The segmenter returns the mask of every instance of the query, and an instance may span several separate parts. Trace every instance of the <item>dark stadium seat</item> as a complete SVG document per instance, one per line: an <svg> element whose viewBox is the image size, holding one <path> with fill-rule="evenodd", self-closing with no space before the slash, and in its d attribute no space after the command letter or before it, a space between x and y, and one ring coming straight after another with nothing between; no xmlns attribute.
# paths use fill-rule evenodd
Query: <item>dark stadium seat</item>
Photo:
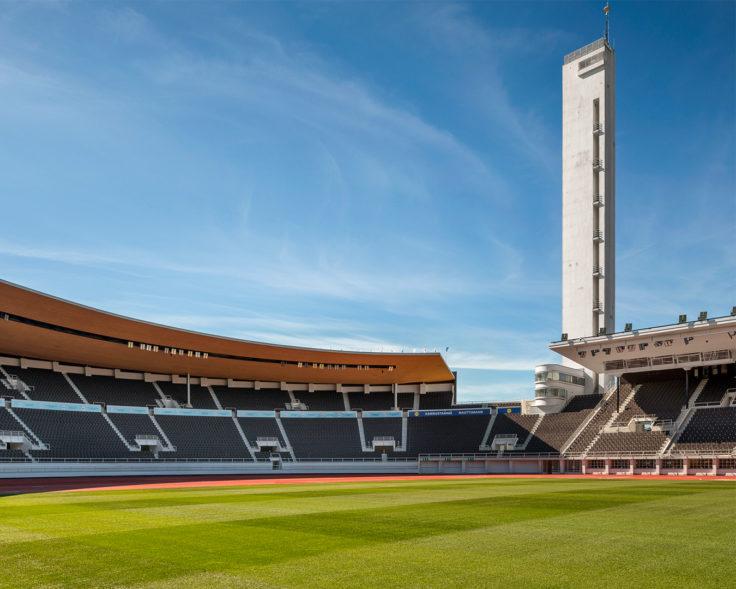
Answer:
<svg viewBox="0 0 736 589"><path fill-rule="evenodd" d="M697 400L697 404L714 403L720 403L727 390L731 388L736 388L736 377L725 375L716 375L714 376L709 376L706 384L700 394Z"/></svg>
<svg viewBox="0 0 736 589"><path fill-rule="evenodd" d="M630 432L602 433L590 450L588 454L638 452L651 453L656 454L662 447L667 438L666 433L659 431L644 431L640 432Z"/></svg>
<svg viewBox="0 0 736 589"><path fill-rule="evenodd" d="M330 411L344 411L345 407L342 392L326 391L311 392L302 391L293 393L299 401L307 406L309 410Z"/></svg>
<svg viewBox="0 0 736 589"><path fill-rule="evenodd" d="M217 409L217 408L207 388L191 384L190 387L190 395L191 407L205 409ZM165 396L170 397L183 407L187 407L187 388L186 384L178 384L160 381L156 383L161 389Z"/></svg>
<svg viewBox="0 0 736 589"><path fill-rule="evenodd" d="M446 392L429 392L420 396L420 403L419 405L420 409L443 409L451 407L452 403L452 394L451 390Z"/></svg>
<svg viewBox="0 0 736 589"><path fill-rule="evenodd" d="M348 397L351 409L354 410L360 409L368 411L382 411L391 410L394 405L394 397L392 393L388 392L372 392L368 394L360 392L358 393L349 393Z"/></svg>
<svg viewBox="0 0 736 589"><path fill-rule="evenodd" d="M697 409L676 443L674 449L676 451L713 451L730 453L736 449L736 407L718 407Z"/></svg>
<svg viewBox="0 0 736 589"><path fill-rule="evenodd" d="M275 389L263 389L259 390L239 388L230 388L222 386L214 386L213 388L220 403L223 408L234 408L244 410L264 410L285 409L287 404L291 402L288 392Z"/></svg>
<svg viewBox="0 0 736 589"><path fill-rule="evenodd" d="M160 433L155 426L149 415L135 414L108 413L108 416L128 442L129 444L134 445L136 435L155 435L161 440L161 444L166 445Z"/></svg>
<svg viewBox="0 0 736 589"><path fill-rule="evenodd" d="M176 448L176 453L171 456L178 458L213 459L221 458L228 459L242 459L251 460L251 457L233 422L232 417L213 417L169 415L156 415L155 419L162 428L171 442Z"/></svg>
<svg viewBox="0 0 736 589"><path fill-rule="evenodd" d="M412 417L408 418L408 442L407 455L414 456L431 453L478 453L490 416L486 415L463 415L453 416L439 415L441 416Z"/></svg>
<svg viewBox="0 0 736 589"><path fill-rule="evenodd" d="M18 377L27 385L32 389L26 392L32 400L55 402L82 403L82 401L66 380L62 374L49 370L29 368L25 369L14 367L6 366L5 369L8 373Z"/></svg>
<svg viewBox="0 0 736 589"><path fill-rule="evenodd" d="M393 437L395 441L396 446L402 445L402 418L398 417L392 418L363 418L362 420L366 444L370 447L374 438L379 437ZM406 452L387 451L386 454L398 456L405 456Z"/></svg>
<svg viewBox="0 0 736 589"><path fill-rule="evenodd" d="M59 411L17 408L13 410L43 442L50 446L49 450L33 450L32 454L40 458L130 458L131 453L100 413L73 411Z"/></svg>
<svg viewBox="0 0 736 589"><path fill-rule="evenodd" d="M282 418L282 423L293 448L297 458L361 458L365 456L361 446L358 428L357 419L353 418L337 418L333 419L325 418Z"/></svg>
<svg viewBox="0 0 736 589"><path fill-rule="evenodd" d="M90 403L101 402L106 404L126 406L147 406L156 404L156 400L160 400L160 397L152 384L139 380L118 379L113 377L103 376L87 376L74 374L69 376Z"/></svg>

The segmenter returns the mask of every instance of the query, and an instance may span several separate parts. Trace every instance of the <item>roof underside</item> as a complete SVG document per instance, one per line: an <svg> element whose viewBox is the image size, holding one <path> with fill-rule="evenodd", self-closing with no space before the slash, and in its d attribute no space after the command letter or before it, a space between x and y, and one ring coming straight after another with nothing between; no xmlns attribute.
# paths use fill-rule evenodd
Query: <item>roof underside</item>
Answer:
<svg viewBox="0 0 736 589"><path fill-rule="evenodd" d="M350 384L388 384L449 382L455 379L440 354L403 354L352 352L293 347L246 341L194 332L150 323L97 310L24 288L4 281L0 282L0 325L0 354L75 364L155 373L266 381Z"/></svg>
<svg viewBox="0 0 736 589"><path fill-rule="evenodd" d="M674 368L686 369L697 366L733 362L736 357L736 316L732 316L700 321L695 321L672 325L552 343L550 349L586 368L597 373L617 374Z"/></svg>

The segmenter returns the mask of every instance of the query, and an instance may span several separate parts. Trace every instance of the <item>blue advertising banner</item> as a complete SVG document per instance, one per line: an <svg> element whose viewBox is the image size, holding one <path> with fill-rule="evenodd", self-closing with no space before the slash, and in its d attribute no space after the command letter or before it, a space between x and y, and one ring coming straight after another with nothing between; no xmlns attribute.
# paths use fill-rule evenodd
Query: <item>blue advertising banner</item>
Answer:
<svg viewBox="0 0 736 589"><path fill-rule="evenodd" d="M362 418L393 418L402 417L403 413L402 411L362 411Z"/></svg>
<svg viewBox="0 0 736 589"><path fill-rule="evenodd" d="M148 414L149 411L147 407L122 406L112 405L107 405L106 409L107 413L116 414Z"/></svg>
<svg viewBox="0 0 736 589"><path fill-rule="evenodd" d="M154 408L154 415L167 415L190 416L213 417L232 417L232 411L222 410L190 409L175 408Z"/></svg>
<svg viewBox="0 0 736 589"><path fill-rule="evenodd" d="M281 411L280 414L281 418L356 418L358 414L354 411Z"/></svg>
<svg viewBox="0 0 736 589"><path fill-rule="evenodd" d="M473 409L455 409L433 410L427 410L409 411L408 413L409 417L422 417L445 416L477 415L489 415L492 413L490 408L475 408Z"/></svg>
<svg viewBox="0 0 736 589"><path fill-rule="evenodd" d="M275 415L275 411L253 410L237 410L236 414L238 417L255 418L274 418L276 414Z"/></svg>
<svg viewBox="0 0 736 589"><path fill-rule="evenodd" d="M59 411L69 411L84 412L101 413L101 406L94 404L70 403L58 402L31 401L19 399L11 399L11 408L20 408L37 409Z"/></svg>

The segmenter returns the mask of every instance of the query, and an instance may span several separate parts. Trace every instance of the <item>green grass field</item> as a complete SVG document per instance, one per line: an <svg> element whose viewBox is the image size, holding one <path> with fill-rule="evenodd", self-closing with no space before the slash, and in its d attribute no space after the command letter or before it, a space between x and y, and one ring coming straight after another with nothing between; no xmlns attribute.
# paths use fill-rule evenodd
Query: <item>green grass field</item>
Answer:
<svg viewBox="0 0 736 589"><path fill-rule="evenodd" d="M429 480L245 487L53 493L0 497L0 587L254 587L621 587L736 587L736 484L728 482L549 479L498 479Z"/></svg>

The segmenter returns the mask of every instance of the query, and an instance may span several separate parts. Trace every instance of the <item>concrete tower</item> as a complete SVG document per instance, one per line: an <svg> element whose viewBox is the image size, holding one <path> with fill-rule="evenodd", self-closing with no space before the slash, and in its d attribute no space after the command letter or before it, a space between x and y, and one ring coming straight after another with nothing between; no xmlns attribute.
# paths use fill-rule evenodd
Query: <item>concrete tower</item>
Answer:
<svg viewBox="0 0 736 589"><path fill-rule="evenodd" d="M601 330L613 333L615 322L615 55L606 38L602 38L565 56L562 71L563 93L562 132L563 138L562 161L562 330L571 339L599 334Z"/></svg>

